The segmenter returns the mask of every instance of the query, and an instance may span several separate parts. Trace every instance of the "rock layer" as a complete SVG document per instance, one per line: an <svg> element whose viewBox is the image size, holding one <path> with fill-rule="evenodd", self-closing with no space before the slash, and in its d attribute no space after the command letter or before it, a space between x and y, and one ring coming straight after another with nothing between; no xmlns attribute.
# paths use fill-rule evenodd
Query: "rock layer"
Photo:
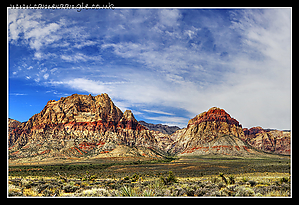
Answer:
<svg viewBox="0 0 299 205"><path fill-rule="evenodd" d="M242 127L236 119L232 118L231 117L225 110L216 107L212 107L206 112L204 112L196 116L188 122L188 126L191 126L195 124L199 124L203 122L224 122L229 125L234 125L238 127Z"/></svg>
<svg viewBox="0 0 299 205"><path fill-rule="evenodd" d="M184 155L197 154L201 155L214 154L237 155L245 155L249 154L253 152L241 139L244 135L242 128L238 121L233 118L227 113L222 109L214 107L205 112L199 114L189 121L187 128L177 131L177 139L171 149L169 150L173 153Z"/></svg>
<svg viewBox="0 0 299 205"><path fill-rule="evenodd" d="M290 149L291 133L287 131L272 130L268 130L264 129L261 127L253 127L249 129L245 128L243 129L244 133L244 135L241 139L257 149L261 150L265 152L273 153L277 154L290 155Z"/></svg>
<svg viewBox="0 0 299 205"><path fill-rule="evenodd" d="M129 109L123 113L118 107L117 108L107 94L103 94L96 96L75 94L68 97L62 98L58 101L50 100L41 112L33 116L26 122L21 124L9 132L8 140L9 144L9 157L12 159L28 157L38 157L42 159L46 157L58 157L63 158L92 156L109 153L119 145L132 146L141 146L150 149L158 149L159 143L152 133L144 127L138 123L133 114Z"/></svg>
<svg viewBox="0 0 299 205"><path fill-rule="evenodd" d="M16 128L22 123L18 121L10 118L8 118L8 132L10 132Z"/></svg>
<svg viewBox="0 0 299 205"><path fill-rule="evenodd" d="M163 133L159 131L149 130L138 122L131 111L127 110L123 113L112 101L107 94L103 94L95 96L74 94L68 97L64 97L57 101L50 100L41 112L33 116L26 122L21 123L15 120L9 119L8 125L9 160L19 160L26 159L33 161L42 161L50 158L57 159L85 159L90 158L95 159L109 157L124 157L129 156L153 158L162 158L166 153L174 155L199 155L216 154L242 156L246 156L252 154L257 154L257 150L278 154L290 155L290 132L274 130L266 130L260 127L246 128L242 129L242 125L237 120L233 118L224 110L219 108L213 107L189 120L187 127L183 129L179 129L171 135Z"/></svg>

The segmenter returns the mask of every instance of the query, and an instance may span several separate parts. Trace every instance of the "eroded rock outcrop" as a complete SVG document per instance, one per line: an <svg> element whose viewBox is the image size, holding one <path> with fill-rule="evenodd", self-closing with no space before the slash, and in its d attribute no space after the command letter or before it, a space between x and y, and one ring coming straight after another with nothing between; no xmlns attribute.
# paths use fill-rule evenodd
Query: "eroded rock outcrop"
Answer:
<svg viewBox="0 0 299 205"><path fill-rule="evenodd" d="M187 128L178 131L173 135L177 135L177 139L174 143L170 149L170 152L175 153L182 155L192 155L197 154L201 155L212 154L239 155L245 155L249 154L253 152L241 139L244 135L242 128L238 121L233 118L227 113L223 109L212 107L206 112L199 114L189 121Z"/></svg>
<svg viewBox="0 0 299 205"><path fill-rule="evenodd" d="M105 156L119 145L132 146L140 146L151 149L159 149L159 143L152 133L140 124L135 118L132 112L128 110L123 113L112 101L107 94L103 94L96 96L74 94L68 97L64 97L57 101L50 100L41 112L33 116L26 122L21 124L9 132L8 140L9 144L9 155L10 159L29 157L40 157L40 159L47 157L60 157L64 158L73 157L82 157L84 156L106 154Z"/></svg>
<svg viewBox="0 0 299 205"><path fill-rule="evenodd" d="M261 150L265 152L273 153L277 154L290 155L290 149L291 133L286 131L272 130L268 130L264 129L261 127L253 127L249 129L245 128L243 129L244 133L244 134L241 138L241 139L257 149Z"/></svg>
<svg viewBox="0 0 299 205"><path fill-rule="evenodd" d="M16 128L22 123L18 121L10 118L8 118L8 132L10 132Z"/></svg>
<svg viewBox="0 0 299 205"><path fill-rule="evenodd" d="M216 107L212 107L206 112L204 112L200 114L189 120L188 125L189 126L191 126L195 124L199 124L202 122L225 122L225 123L230 125L234 125L238 127L242 127L236 119L232 118L231 117L225 110Z"/></svg>

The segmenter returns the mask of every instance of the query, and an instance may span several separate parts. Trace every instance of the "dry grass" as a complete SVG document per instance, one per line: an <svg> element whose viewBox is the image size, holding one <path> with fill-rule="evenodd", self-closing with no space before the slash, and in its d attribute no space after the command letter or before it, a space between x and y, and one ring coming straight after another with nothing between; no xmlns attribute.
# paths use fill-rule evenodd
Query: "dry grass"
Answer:
<svg viewBox="0 0 299 205"><path fill-rule="evenodd" d="M211 156L202 156L200 157L184 157L171 161L157 162L137 162L86 164L43 166L28 166L10 167L9 175L8 195L12 197L46 197L54 196L67 197L98 197L107 196L111 197L130 196L146 197L157 196L205 196L242 197L246 196L265 197L287 197L291 195L291 190L290 159L282 157L276 158L246 158ZM169 178L169 170L177 180L163 180Z"/></svg>
<svg viewBox="0 0 299 205"><path fill-rule="evenodd" d="M291 193L290 182L290 175L285 173L252 173L250 174L243 174L233 175L236 183L230 184L229 179L226 185L219 175L214 175L199 177L176 177L176 181L169 181L169 183L164 183L161 177L150 177L133 175L122 178L109 179L103 178L84 181L74 178L69 178L65 181L58 177L49 177L45 178L37 177L26 177L22 178L14 177L9 177L8 195L11 197L48 197L52 196L61 197L121 197L128 196L143 197L166 196L176 196L180 197L185 196L205 196L213 197L217 196L230 197L242 197L246 196L267 197L289 197ZM169 176L164 174L163 177L166 178ZM228 179L229 176L223 175Z"/></svg>

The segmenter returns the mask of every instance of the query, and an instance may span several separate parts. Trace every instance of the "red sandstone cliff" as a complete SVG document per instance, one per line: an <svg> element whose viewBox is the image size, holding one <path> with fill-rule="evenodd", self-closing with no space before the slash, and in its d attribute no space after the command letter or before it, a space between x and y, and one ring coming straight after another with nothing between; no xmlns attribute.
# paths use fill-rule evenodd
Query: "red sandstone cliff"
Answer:
<svg viewBox="0 0 299 205"><path fill-rule="evenodd" d="M244 133L244 135L241 139L257 149L261 150L265 152L273 153L277 154L290 155L290 148L291 134L290 132L275 130L266 130L260 127L253 127L249 129L245 128L243 129Z"/></svg>
<svg viewBox="0 0 299 205"><path fill-rule="evenodd" d="M214 122L212 121L219 122L224 122L230 125L234 125L238 127L242 127L236 119L232 118L231 117L225 110L216 107L212 107L206 112L204 112L200 114L189 120L188 125L189 126L196 124L200 124L202 122Z"/></svg>
<svg viewBox="0 0 299 205"><path fill-rule="evenodd" d="M33 116L26 122L21 124L9 132L8 140L9 144L9 157L12 159L27 157L45 156L58 157L67 157L106 154L114 150L118 145L133 146L140 146L152 149L158 149L159 143L152 133L144 127L138 123L133 114L129 109L123 113L118 107L117 108L107 94L102 94L97 96L72 94L74 95L64 97L57 101L50 100L41 112Z"/></svg>
<svg viewBox="0 0 299 205"><path fill-rule="evenodd" d="M290 149L291 133L286 131L272 130L266 130L260 127L254 127L249 129L245 128L243 130L240 123L229 115L225 110L219 108L213 107L206 112L200 114L189 120L187 128L178 131L172 135L177 139L170 148L171 152L181 154L217 154L238 155L242 155L255 152L254 149L277 154L290 155Z"/></svg>
<svg viewBox="0 0 299 205"><path fill-rule="evenodd" d="M241 139L244 135L242 128L238 121L233 118L224 110L219 108L214 107L205 112L199 114L189 121L187 128L178 131L173 135L176 135L177 139L174 144L170 149L172 153L187 155L200 154L200 155L213 154L240 155L245 155L249 154L253 152L247 145L243 143Z"/></svg>
<svg viewBox="0 0 299 205"><path fill-rule="evenodd" d="M16 128L22 123L18 121L10 118L8 118L8 132L10 132Z"/></svg>

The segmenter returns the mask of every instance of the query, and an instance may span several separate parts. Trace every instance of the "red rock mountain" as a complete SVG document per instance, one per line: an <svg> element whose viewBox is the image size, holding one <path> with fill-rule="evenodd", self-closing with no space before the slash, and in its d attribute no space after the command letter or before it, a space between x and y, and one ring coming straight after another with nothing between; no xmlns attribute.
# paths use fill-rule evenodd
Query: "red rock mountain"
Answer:
<svg viewBox="0 0 299 205"><path fill-rule="evenodd" d="M238 127L242 127L241 126L238 121L230 116L225 110L217 108L218 107L213 107L207 111L200 114L195 117L188 122L188 126L191 126L195 124L199 124L203 122L214 122L212 121L219 122L225 122L225 123L230 125L234 125Z"/></svg>
<svg viewBox="0 0 299 205"><path fill-rule="evenodd" d="M257 154L257 150L279 154L290 155L290 132L286 132L274 130L265 130L259 127L255 127L250 129L242 128L241 124L224 110L219 108L213 107L189 120L187 127L179 130L170 135L157 131L150 131L138 122L131 111L127 110L123 113L112 101L107 94L103 94L95 96L74 94L67 97L62 97L59 101L50 100L41 112L32 116L27 122L21 123L9 118L9 134L8 138L10 162L20 163L39 162L54 160L95 160L101 158L161 158L166 153L180 155L197 155L218 154L244 156Z"/></svg>
<svg viewBox="0 0 299 205"><path fill-rule="evenodd" d="M260 127L253 127L249 129L245 128L243 129L244 133L244 137L241 139L257 149L261 150L265 152L273 153L277 154L290 155L290 149L291 133L287 131L271 130L266 130Z"/></svg>
<svg viewBox="0 0 299 205"><path fill-rule="evenodd" d="M10 132L16 128L22 123L18 121L10 118L8 118L8 132Z"/></svg>
<svg viewBox="0 0 299 205"><path fill-rule="evenodd" d="M238 121L233 118L224 110L219 108L214 107L205 112L204 112L194 117L193 119L189 120L187 128L181 130L176 133L177 137L176 141L170 150L173 154L174 153L181 155L199 155L214 154L237 155L247 155L254 152L249 146L240 139L245 136L241 126Z"/></svg>
<svg viewBox="0 0 299 205"><path fill-rule="evenodd" d="M139 124L130 110L126 110L124 113L117 107L114 104L107 94L102 94L97 96L72 94L72 96L64 97L57 101L50 100L41 112L33 116L26 122L21 124L11 131L8 136L9 148L9 155L10 159L34 157L38 160L51 157L54 158L63 158L95 156L102 157L123 156L123 154L114 150L120 145L134 147L143 147L134 154L146 157L159 157L156 152L152 152L151 149L158 149L159 143L159 138L155 138L153 134L143 126Z"/></svg>
<svg viewBox="0 0 299 205"><path fill-rule="evenodd" d="M260 127L254 127L248 130L247 128L242 129L241 125L237 120L233 118L223 109L212 107L206 112L204 112L196 116L188 122L187 128L178 131L171 136L176 136L176 140L170 148L170 153L175 153L180 155L209 154L241 155L247 155L251 153L255 153L259 150L265 152L273 153L277 154L290 155L290 142L291 136L290 132L274 130L266 130Z"/></svg>

